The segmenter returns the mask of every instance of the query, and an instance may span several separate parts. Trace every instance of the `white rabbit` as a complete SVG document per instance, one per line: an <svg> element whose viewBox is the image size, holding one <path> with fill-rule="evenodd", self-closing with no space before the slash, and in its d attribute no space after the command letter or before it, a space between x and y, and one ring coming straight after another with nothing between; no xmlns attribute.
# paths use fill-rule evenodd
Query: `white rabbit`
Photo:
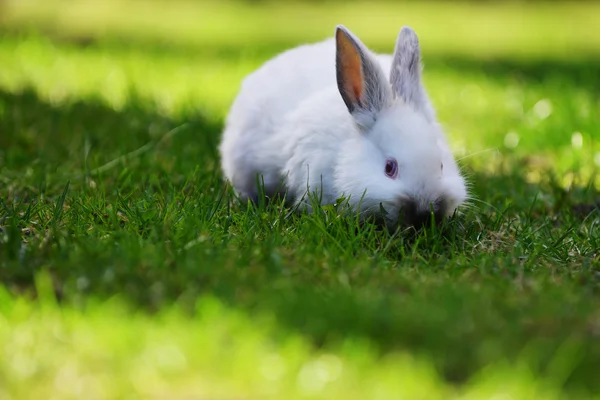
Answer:
<svg viewBox="0 0 600 400"><path fill-rule="evenodd" d="M335 28L335 37L318 43L303 45L284 52L270 60L246 78L227 118L220 148L223 173L241 199L256 201L260 192L257 183L264 184L264 193L269 196L284 192L293 202L307 205L307 193L315 193L323 204L331 204L344 196L354 211L359 207L361 216L379 215L383 207L386 224L406 223L418 228L429 221L433 212L437 222L450 215L467 199L466 183L455 162L421 81L421 67L419 42L414 30L405 26L400 30L393 55L379 55L372 52L353 34L341 24Z"/></svg>

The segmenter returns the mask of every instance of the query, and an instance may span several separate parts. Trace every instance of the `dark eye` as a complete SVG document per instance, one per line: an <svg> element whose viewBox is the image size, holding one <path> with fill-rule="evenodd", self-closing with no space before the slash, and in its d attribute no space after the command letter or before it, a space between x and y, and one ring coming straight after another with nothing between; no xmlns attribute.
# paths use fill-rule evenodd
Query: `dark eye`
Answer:
<svg viewBox="0 0 600 400"><path fill-rule="evenodd" d="M443 163L441 163L441 169L443 172Z"/></svg>
<svg viewBox="0 0 600 400"><path fill-rule="evenodd" d="M391 158L386 161L385 171L386 175L392 179L394 179L397 177L398 169L397 161L395 159Z"/></svg>

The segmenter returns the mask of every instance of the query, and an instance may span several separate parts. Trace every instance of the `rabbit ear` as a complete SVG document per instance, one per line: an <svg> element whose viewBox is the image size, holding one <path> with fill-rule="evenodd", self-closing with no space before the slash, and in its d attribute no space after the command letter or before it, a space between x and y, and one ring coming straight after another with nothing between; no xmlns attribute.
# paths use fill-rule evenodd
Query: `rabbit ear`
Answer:
<svg viewBox="0 0 600 400"><path fill-rule="evenodd" d="M348 30L343 25L338 25L335 32L336 46L336 75L338 88L342 98L349 111L362 128L367 129L373 124L378 114L391 99L391 92L382 69L369 53L368 49Z"/></svg>
<svg viewBox="0 0 600 400"><path fill-rule="evenodd" d="M406 103L411 105L418 111L422 112L428 119L433 119L433 112L429 106L421 80L421 58L419 42L417 35L410 27L404 26L399 33L396 43L390 75L390 80L394 97L400 98Z"/></svg>

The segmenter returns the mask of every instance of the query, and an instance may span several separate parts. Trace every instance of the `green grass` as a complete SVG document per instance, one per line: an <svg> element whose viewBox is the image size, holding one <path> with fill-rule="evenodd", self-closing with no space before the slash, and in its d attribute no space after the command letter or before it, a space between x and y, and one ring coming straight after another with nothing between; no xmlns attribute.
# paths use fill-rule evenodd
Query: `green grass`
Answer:
<svg viewBox="0 0 600 400"><path fill-rule="evenodd" d="M118 10L112 3L21 2L5 1L0 42L0 292L0 398L38 398L52 394L57 398L237 398L410 399L565 398L598 398L600 358L600 40L597 27L598 5L585 3L472 5L450 3L365 6L295 5L234 6L187 2L168 7L158 2L124 1ZM305 40L324 38L339 21L356 31L373 48L389 52L401 24L412 24L423 39L426 84L477 199L443 232L426 231L414 237L387 233L338 215L333 207L319 208L313 215L293 214L279 204L247 208L236 203L222 178L216 149L224 116L243 76L276 52ZM310 29L299 16L311 17Z"/></svg>

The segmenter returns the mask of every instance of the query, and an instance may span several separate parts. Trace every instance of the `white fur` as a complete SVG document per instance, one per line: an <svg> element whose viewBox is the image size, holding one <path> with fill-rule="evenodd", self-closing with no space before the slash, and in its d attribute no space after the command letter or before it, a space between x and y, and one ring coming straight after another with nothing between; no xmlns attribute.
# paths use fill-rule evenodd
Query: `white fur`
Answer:
<svg viewBox="0 0 600 400"><path fill-rule="evenodd" d="M295 202L305 204L307 191L319 193L323 204L330 204L345 196L354 208L359 204L364 215L379 211L381 204L388 212L388 220L395 222L405 199L410 198L423 210L440 196L447 200L445 214L450 215L466 198L465 183L455 162L421 82L419 44L415 33L405 26L400 32L393 55L374 54L341 25L335 28L355 45L363 59L364 79L370 71L371 83L366 83L368 106L364 107L357 103L352 111L343 101L343 95L336 80L336 39L329 39L318 43L303 45L282 53L270 60L246 78L227 118L220 148L223 172L242 199L258 196L257 174L263 182L267 195L274 195L279 187ZM394 157L398 162L398 179L390 179L384 172L387 157Z"/></svg>

